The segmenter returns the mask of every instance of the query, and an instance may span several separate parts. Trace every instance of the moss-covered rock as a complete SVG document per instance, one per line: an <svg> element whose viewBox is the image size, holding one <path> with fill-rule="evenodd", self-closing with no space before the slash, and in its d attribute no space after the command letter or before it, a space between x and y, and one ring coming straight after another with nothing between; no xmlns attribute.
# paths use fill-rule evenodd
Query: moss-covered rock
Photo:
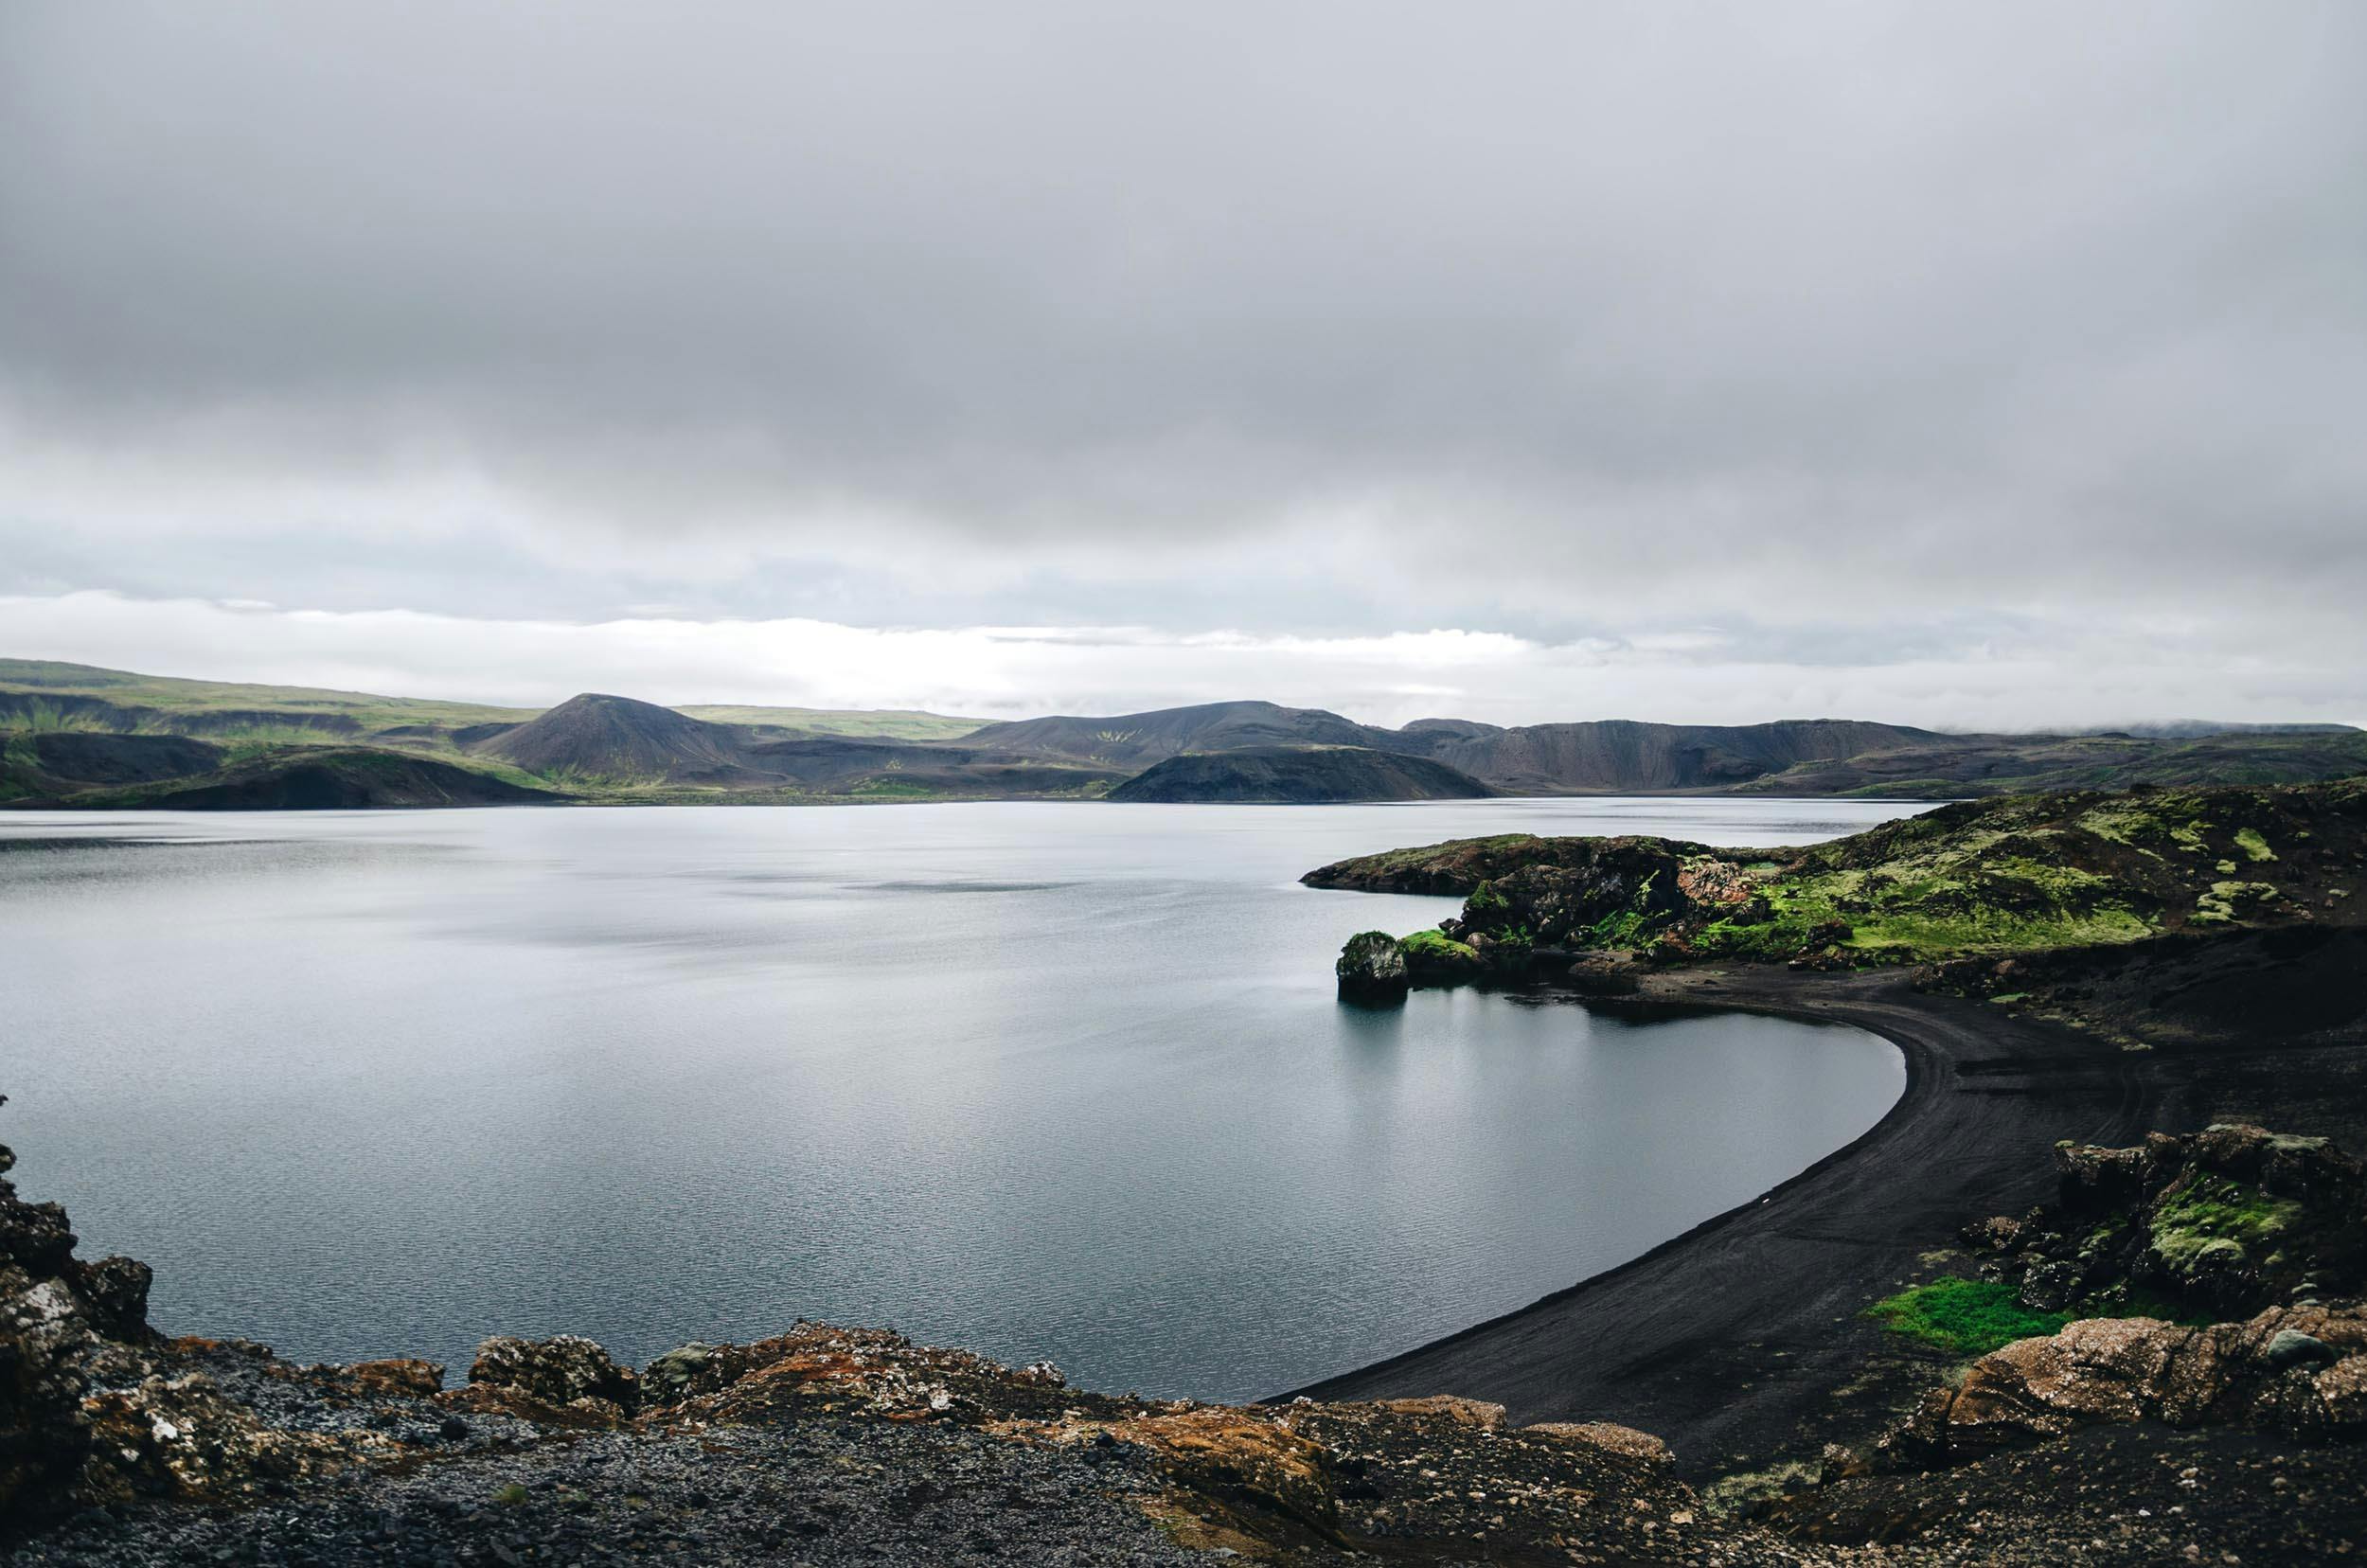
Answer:
<svg viewBox="0 0 2367 1568"><path fill-rule="evenodd" d="M1415 985L1450 983L1480 977L1487 967L1477 950L1434 929L1415 932L1401 939L1400 947L1411 982Z"/></svg>
<svg viewBox="0 0 2367 1568"><path fill-rule="evenodd" d="M2065 1144L2057 1152L2061 1199L2019 1219L1993 1218L1967 1230L1966 1240L1985 1261L1984 1273L2013 1288L2026 1308L2098 1316L2134 1306L2173 1317L2247 1314L2306 1293L2350 1293L2367 1287L2367 1169L2331 1143L2228 1123L2188 1136L2158 1135L2127 1149Z"/></svg>
<svg viewBox="0 0 2367 1568"><path fill-rule="evenodd" d="M1340 995L1359 999L1402 998L1410 985L1405 950L1396 937L1384 932L1367 931L1349 937L1334 966Z"/></svg>

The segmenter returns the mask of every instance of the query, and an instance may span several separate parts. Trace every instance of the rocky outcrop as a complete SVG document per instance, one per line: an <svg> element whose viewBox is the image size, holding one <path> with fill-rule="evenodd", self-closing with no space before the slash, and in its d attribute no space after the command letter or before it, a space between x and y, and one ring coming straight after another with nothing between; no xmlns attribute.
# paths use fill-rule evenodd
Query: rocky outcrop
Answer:
<svg viewBox="0 0 2367 1568"><path fill-rule="evenodd" d="M500 1335L482 1342L468 1376L472 1406L575 1424L614 1425L633 1412L639 1401L639 1386L633 1371L617 1365L598 1344L579 1336L562 1335L538 1342Z"/></svg>
<svg viewBox="0 0 2367 1568"><path fill-rule="evenodd" d="M73 1257L77 1239L60 1205L23 1202L6 1174L14 1167L14 1152L0 1146L0 1516L53 1512L64 1503L96 1447L94 1424L83 1404L113 1340L144 1338L148 1270L127 1259L112 1258L87 1265Z"/></svg>
<svg viewBox="0 0 2367 1568"><path fill-rule="evenodd" d="M1341 890L1467 897L1484 883L1534 866L1580 870L1596 864L1602 844L1613 842L1658 845L1678 855L1714 855L1720 852L1687 841L1636 839L1624 841L1512 834L1453 841L1344 859L1309 871L1299 880L1307 886Z"/></svg>
<svg viewBox="0 0 2367 1568"><path fill-rule="evenodd" d="M2279 1134L2252 1125L2222 1124L2187 1135L2153 1134L2143 1145L2119 1149L2066 1144L2056 1151L2060 1199L2019 1218L1996 1217L1968 1227L1964 1237L1991 1276L2014 1285L2023 1305L2040 1311L2120 1310L2155 1301L2177 1314L2220 1319L2250 1314L2302 1297L2347 1296L2367 1289L2367 1168L2327 1139Z"/></svg>
<svg viewBox="0 0 2367 1568"><path fill-rule="evenodd" d="M1342 997L1361 1000L1385 1000L1403 997L1410 986L1405 951L1397 939L1385 933L1375 931L1357 934L1348 939L1334 966L1339 993Z"/></svg>
<svg viewBox="0 0 2367 1568"><path fill-rule="evenodd" d="M2285 787L2020 796L1950 806L1772 858L1655 837L1462 840L1333 863L1302 878L1314 887L1467 895L1463 912L1439 929L1477 951L1490 972L1528 972L1533 954L1615 949L1667 962L1690 959L1781 961L1802 970L1921 964L1933 986L2027 1003L2037 959L2068 953L2091 954L2175 936L2300 935L2362 929L2367 900L2354 897L2367 876L2367 778ZM2349 1028L2360 1019L2355 989L2301 1009Z"/></svg>
<svg viewBox="0 0 2367 1568"><path fill-rule="evenodd" d="M1879 1441L1878 1464L1916 1468L1958 1463L2000 1450L2062 1436L2084 1425L2152 1422L2185 1428L2209 1423L2259 1427L2295 1436L2348 1439L2367 1434L2367 1308L2278 1307L2243 1322L2188 1327L2156 1319L2095 1319L2073 1322L2050 1338L2020 1340L1974 1362L1959 1386L1934 1389L1908 1420Z"/></svg>
<svg viewBox="0 0 2367 1568"><path fill-rule="evenodd" d="M1458 918L1442 922L1441 930L1489 956L1502 949L1502 961L1519 963L1534 949L1634 949L1682 922L1736 917L1753 897L1753 882L1740 865L1702 847L1656 838L1619 837L1579 840L1556 864L1532 864L1474 888Z"/></svg>
<svg viewBox="0 0 2367 1568"><path fill-rule="evenodd" d="M188 1352L205 1342L164 1342L145 1320L151 1274L144 1264L117 1256L87 1263L73 1256L77 1240L59 1204L25 1203L5 1175L15 1164L12 1152L0 1147L0 1521L36 1522L83 1507L155 1497L213 1504L237 1501L343 1468L367 1454L392 1452L392 1445L377 1434L279 1430L226 1396L214 1378L191 1364Z"/></svg>

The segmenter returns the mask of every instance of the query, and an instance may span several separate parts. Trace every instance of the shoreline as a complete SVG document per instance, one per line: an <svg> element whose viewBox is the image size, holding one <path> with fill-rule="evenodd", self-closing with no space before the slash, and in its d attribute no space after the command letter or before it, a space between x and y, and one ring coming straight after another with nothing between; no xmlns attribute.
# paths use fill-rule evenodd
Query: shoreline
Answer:
<svg viewBox="0 0 2367 1568"><path fill-rule="evenodd" d="M1633 1003L1704 1007L1863 1027L1900 1049L1908 1077L1897 1102L1870 1129L1774 1187L1628 1260L1508 1312L1379 1361L1272 1397L1344 1400L1450 1394L1505 1404L1516 1422L1612 1420L1656 1434L1676 1449L1680 1470L1698 1478L1769 1460L1813 1436L1839 1393L1897 1345L1858 1312L1906 1283L1921 1254L1951 1246L1960 1226L1988 1214L2019 1212L2049 1195L2054 1142L2127 1144L2154 1130L2162 1089L2150 1054L2128 1053L2057 1026L2013 1018L1980 1004L1917 992L1898 971L1847 975L1734 967L1651 974ZM1571 1002L1601 1006L1603 999L1548 987Z"/></svg>

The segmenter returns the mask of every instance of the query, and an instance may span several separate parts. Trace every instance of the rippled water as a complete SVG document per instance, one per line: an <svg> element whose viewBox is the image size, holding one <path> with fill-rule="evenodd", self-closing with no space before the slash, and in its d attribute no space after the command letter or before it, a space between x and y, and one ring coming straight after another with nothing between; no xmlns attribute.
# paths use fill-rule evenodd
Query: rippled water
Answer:
<svg viewBox="0 0 2367 1568"><path fill-rule="evenodd" d="M90 1253L126 1251L157 1266L154 1317L172 1332L242 1333L306 1360L423 1353L462 1366L486 1332L588 1332L636 1363L682 1340L758 1337L802 1315L893 1326L1020 1361L1050 1356L1088 1385L1227 1399L1266 1394L1410 1347L1610 1267L1789 1176L1878 1120L1904 1083L1897 1053L1860 1031L1733 1015L1639 1022L1495 995L1419 992L1398 1012L1338 1006L1328 967L1346 934L1434 924L1451 901L1307 891L1294 877L1341 855L1475 833L1651 831L1741 845L1806 841L1899 814L1899 809L1828 802L1564 799L1332 808L998 805L92 817L0 812L0 933L9 1019L0 1048L0 1139L18 1147L27 1195L65 1201Z"/></svg>

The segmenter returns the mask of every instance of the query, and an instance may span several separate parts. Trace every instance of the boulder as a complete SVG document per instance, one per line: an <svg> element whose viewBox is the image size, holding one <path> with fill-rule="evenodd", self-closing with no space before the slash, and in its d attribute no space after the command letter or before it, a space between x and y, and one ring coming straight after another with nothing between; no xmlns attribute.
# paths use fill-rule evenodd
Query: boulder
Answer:
<svg viewBox="0 0 2367 1568"><path fill-rule="evenodd" d="M2214 1424L2244 1425L2296 1435L2361 1436L2367 1429L2367 1306L2274 1308L2247 1321L2191 1327L2152 1318L2073 1321L2054 1336L2018 1341L1974 1362L1958 1386L1933 1389L1910 1417L1878 1443L1878 1463L1893 1470L1958 1463L2064 1434L2083 1425L2158 1422L2176 1427Z"/></svg>
<svg viewBox="0 0 2367 1568"><path fill-rule="evenodd" d="M1463 1397L1439 1395L1378 1401L1380 1408L1397 1416L1439 1416L1483 1432L1494 1433L1504 1429L1508 1413L1503 1404L1470 1399Z"/></svg>
<svg viewBox="0 0 2367 1568"><path fill-rule="evenodd" d="M1666 1467L1674 1464L1674 1454L1663 1438L1617 1423L1598 1422L1544 1422L1522 1428L1523 1432L1585 1445L1628 1459L1656 1467Z"/></svg>
<svg viewBox="0 0 2367 1568"><path fill-rule="evenodd" d="M1396 937L1379 931L1367 931L1348 938L1335 966L1340 996L1362 1000L1402 998L1411 986L1404 949Z"/></svg>
<svg viewBox="0 0 2367 1568"><path fill-rule="evenodd" d="M658 1356L642 1370L639 1380L642 1399L652 1407L672 1404L700 1394L712 1392L721 1385L724 1356L718 1346L694 1341Z"/></svg>
<svg viewBox="0 0 2367 1568"><path fill-rule="evenodd" d="M471 1386L510 1391L547 1406L564 1408L584 1400L599 1401L629 1413L638 1401L637 1379L631 1370L617 1365L599 1345L581 1336L562 1335L535 1342L509 1336L496 1336L483 1341L469 1372Z"/></svg>

